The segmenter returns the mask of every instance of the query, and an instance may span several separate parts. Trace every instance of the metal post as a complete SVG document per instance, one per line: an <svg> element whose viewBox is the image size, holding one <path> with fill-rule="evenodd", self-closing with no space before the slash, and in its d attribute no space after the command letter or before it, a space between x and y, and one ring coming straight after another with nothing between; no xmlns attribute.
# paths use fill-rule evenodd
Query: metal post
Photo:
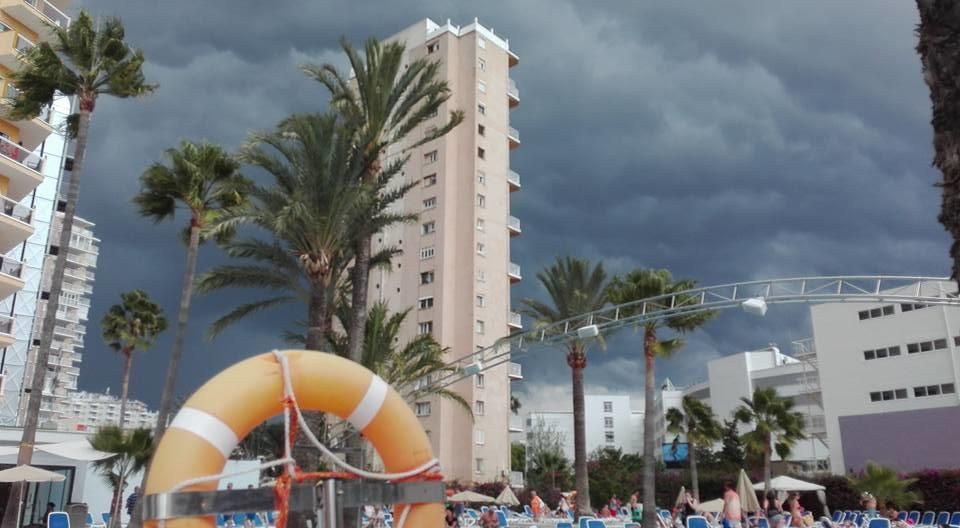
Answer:
<svg viewBox="0 0 960 528"><path fill-rule="evenodd" d="M338 513L340 509L338 506L337 487L337 481L334 479L327 479L323 481L323 496L321 509L323 522L323 528L336 528L342 526Z"/></svg>

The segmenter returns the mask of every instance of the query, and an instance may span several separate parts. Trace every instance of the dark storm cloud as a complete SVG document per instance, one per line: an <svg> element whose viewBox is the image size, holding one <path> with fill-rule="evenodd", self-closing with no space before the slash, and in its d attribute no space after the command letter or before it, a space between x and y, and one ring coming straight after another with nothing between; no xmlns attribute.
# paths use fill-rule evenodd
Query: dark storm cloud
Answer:
<svg viewBox="0 0 960 528"><path fill-rule="evenodd" d="M522 265L525 280L513 290L514 300L542 294L533 275L557 254L572 253L604 260L614 273L640 266L666 267L707 284L776 276L861 273L944 274L947 241L936 221L936 174L929 169L929 104L913 49L916 17L910 2L887 0L758 4L742 0L714 3L581 2L536 0L520 2L308 2L88 0L81 5L96 14L122 16L130 41L146 50L149 77L162 85L157 94L139 101L103 101L97 109L80 212L94 221L103 242L81 386L92 389L118 384L120 367L97 338L96 323L121 291L144 286L175 315L184 255L172 225L154 226L138 218L129 202L142 169L183 138L207 138L235 149L251 129L266 129L291 112L323 109L324 91L296 70L303 62L343 61L336 42L343 33L355 42L388 35L424 17L466 24L477 18L508 39L522 61L511 73L521 89L521 104L510 116L524 143L513 154L512 167L522 175L523 191L512 194L512 212L523 222L523 235L513 241L513 260ZM202 339L207 324L251 293L235 292L196 300L180 387L184 393L236 359L281 345L276 334L300 316L295 309L252 319L211 344ZM702 361L719 355L802 338L810 333L808 312L802 307L776 308L761 323L742 314L727 314L690 337L684 354L661 363L659 372L682 384L704 376ZM642 375L635 337L628 331L594 354L586 379L593 389L639 391ZM138 360L133 395L154 403L158 398L171 334ZM528 384L566 383L569 375L561 353L540 352L523 358ZM213 248L203 248L201 269L223 259Z"/></svg>

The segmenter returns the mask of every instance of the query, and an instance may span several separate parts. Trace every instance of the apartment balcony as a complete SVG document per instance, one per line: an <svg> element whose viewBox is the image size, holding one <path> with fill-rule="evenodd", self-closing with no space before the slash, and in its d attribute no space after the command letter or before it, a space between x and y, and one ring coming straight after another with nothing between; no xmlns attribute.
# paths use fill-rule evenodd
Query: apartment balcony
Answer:
<svg viewBox="0 0 960 528"><path fill-rule="evenodd" d="M524 429L520 427L517 427L512 425L508 425L508 433L523 433Z"/></svg>
<svg viewBox="0 0 960 528"><path fill-rule="evenodd" d="M4 299L22 289L24 285L22 278L23 263L8 257L0 257L0 299Z"/></svg>
<svg viewBox="0 0 960 528"><path fill-rule="evenodd" d="M13 327L14 321L11 317L4 315L0 315L0 347L5 347L13 344L15 341L13 334Z"/></svg>
<svg viewBox="0 0 960 528"><path fill-rule="evenodd" d="M0 205L2 205L2 214L0 214L0 254L8 252L33 234L35 228L31 225L33 209L22 205L0 194Z"/></svg>
<svg viewBox="0 0 960 528"><path fill-rule="evenodd" d="M518 173L512 170L508 170L507 177L511 192L517 191L521 189L520 177Z"/></svg>
<svg viewBox="0 0 960 528"><path fill-rule="evenodd" d="M49 26L60 27L68 27L72 19L48 0L0 0L0 9L43 38L47 38L53 34L53 29Z"/></svg>
<svg viewBox="0 0 960 528"><path fill-rule="evenodd" d="M519 471L510 471L510 484L511 488L519 489L523 489L525 486L524 478L524 474Z"/></svg>
<svg viewBox="0 0 960 528"><path fill-rule="evenodd" d="M510 311L508 314L508 326L514 329L522 329L522 318L521 314L516 312Z"/></svg>
<svg viewBox="0 0 960 528"><path fill-rule="evenodd" d="M43 177L40 171L43 159L6 138L0 137L0 175L6 176L9 180L6 196L11 199L18 202L31 193L42 181Z"/></svg>
<svg viewBox="0 0 960 528"><path fill-rule="evenodd" d="M55 132L54 127L49 123L52 113L49 107L45 107L38 116L31 119L13 121L19 130L20 141L21 145L26 151L31 152L35 150L48 136ZM3 104L7 104L18 95L15 87L7 81L3 81L0 91L3 95ZM19 155L17 159L27 159L27 155ZM0 38L4 35L0 33ZM37 167L39 171L39 165Z"/></svg>
<svg viewBox="0 0 960 528"><path fill-rule="evenodd" d="M35 47L34 43L22 35L8 28L7 30L0 32L0 64L10 70L18 70L21 64L21 58L24 53Z"/></svg>
<svg viewBox="0 0 960 528"><path fill-rule="evenodd" d="M83 267L96 267L96 258L88 254L70 252L68 251L66 260L70 264Z"/></svg>
<svg viewBox="0 0 960 528"><path fill-rule="evenodd" d="M521 234L521 226L520 221L518 218L511 216L508 217L507 227L511 237L517 236Z"/></svg>
<svg viewBox="0 0 960 528"><path fill-rule="evenodd" d="M510 149L514 149L520 145L520 136L519 132L516 128L512 127L508 127L507 135Z"/></svg>
<svg viewBox="0 0 960 528"><path fill-rule="evenodd" d="M516 107L520 101L520 93L515 81L509 78L508 83L507 93L508 97L508 103L510 108Z"/></svg>
<svg viewBox="0 0 960 528"><path fill-rule="evenodd" d="M523 380L522 365L518 363L510 362L508 376L510 380Z"/></svg>
<svg viewBox="0 0 960 528"><path fill-rule="evenodd" d="M511 283L519 282L522 278L520 265L511 262L509 265L508 274Z"/></svg>

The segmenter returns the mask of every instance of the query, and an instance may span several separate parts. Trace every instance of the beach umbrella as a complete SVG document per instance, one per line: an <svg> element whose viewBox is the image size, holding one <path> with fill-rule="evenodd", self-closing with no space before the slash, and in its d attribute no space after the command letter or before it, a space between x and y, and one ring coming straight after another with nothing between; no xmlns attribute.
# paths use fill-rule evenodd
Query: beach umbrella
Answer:
<svg viewBox="0 0 960 528"><path fill-rule="evenodd" d="M758 501L755 489L747 475L743 469L741 469L738 478L736 486L736 491L740 498L741 506L744 511L756 513L761 512L761 507Z"/></svg>
<svg viewBox="0 0 960 528"><path fill-rule="evenodd" d="M509 506L517 506L521 503L519 501L510 487L511 486L506 486L496 499L495 501L497 504L501 504Z"/></svg>
<svg viewBox="0 0 960 528"><path fill-rule="evenodd" d="M680 507L684 504L685 500L685 493L686 491L684 486L681 486L679 492L675 501L674 507Z"/></svg>
<svg viewBox="0 0 960 528"><path fill-rule="evenodd" d="M724 502L722 498L718 498L713 500L701 503L699 509L702 511L708 512L716 514L722 511L724 506Z"/></svg>
<svg viewBox="0 0 960 528"><path fill-rule="evenodd" d="M466 490L468 491L462 491L451 496L448 500L451 502L476 503L494 503L496 499L473 491Z"/></svg>
<svg viewBox="0 0 960 528"><path fill-rule="evenodd" d="M779 476L771 479L771 489L778 491L811 491L826 490L823 486L816 484L785 476ZM754 483L754 489L759 490L765 490L764 482Z"/></svg>
<svg viewBox="0 0 960 528"><path fill-rule="evenodd" d="M6 470L0 471L0 482L12 483L17 482L25 483L30 482L59 482L66 479L64 475L28 465L21 465ZM17 526L20 526L22 513L24 486L20 489L20 500L18 504L17 521Z"/></svg>

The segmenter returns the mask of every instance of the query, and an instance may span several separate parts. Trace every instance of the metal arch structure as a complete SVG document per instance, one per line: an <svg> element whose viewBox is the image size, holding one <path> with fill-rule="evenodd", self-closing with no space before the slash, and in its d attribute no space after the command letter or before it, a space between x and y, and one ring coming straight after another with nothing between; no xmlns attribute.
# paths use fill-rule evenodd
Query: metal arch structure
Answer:
<svg viewBox="0 0 960 528"><path fill-rule="evenodd" d="M841 302L885 302L960 306L956 283L944 277L900 276L837 276L833 277L806 277L742 282L697 288L608 307L524 332L520 332L498 339L496 343L450 362L451 373L425 383L429 388L444 388L464 379L508 362L536 347L554 345L578 338L578 330L595 324L600 334L610 333L624 327L708 311L741 307L747 300L761 300L767 304L781 304Z"/></svg>

